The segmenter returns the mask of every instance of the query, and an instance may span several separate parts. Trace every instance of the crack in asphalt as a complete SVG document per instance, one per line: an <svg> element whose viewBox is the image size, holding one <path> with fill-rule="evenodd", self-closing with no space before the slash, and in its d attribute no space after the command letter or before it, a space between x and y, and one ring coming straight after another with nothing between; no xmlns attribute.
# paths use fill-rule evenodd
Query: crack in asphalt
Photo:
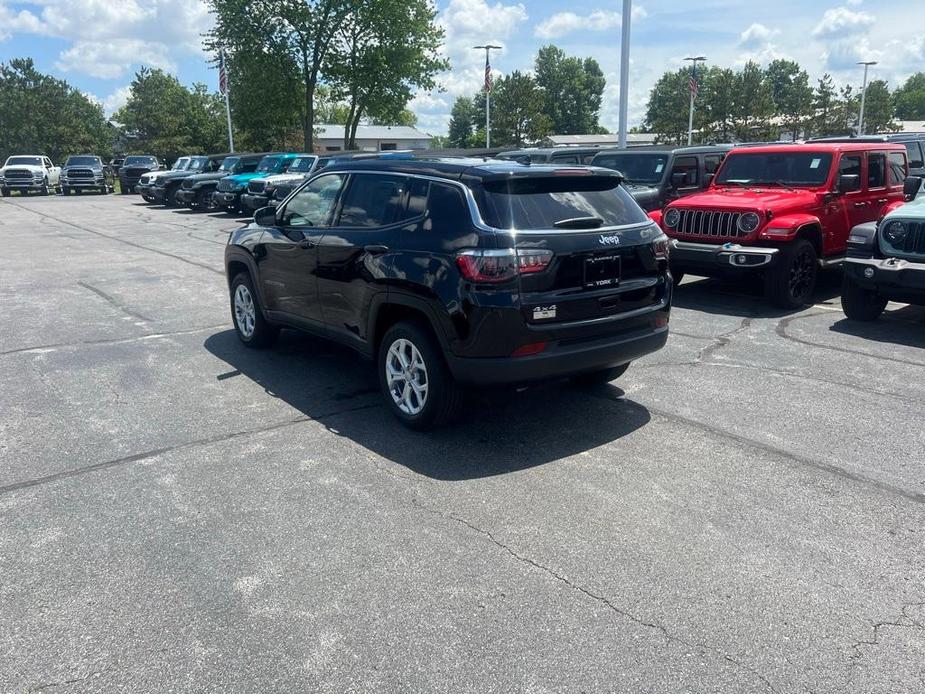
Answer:
<svg viewBox="0 0 925 694"><path fill-rule="evenodd" d="M744 663L718 648L702 643L697 643L671 633L665 626L655 621L651 621L638 616L619 606L606 596L597 593L569 579L550 567L520 553L510 546L500 540L489 530L482 528L459 516L445 513L421 503L412 497L411 501L413 506L441 518L460 524L490 540L494 544L519 562L538 570L575 591L603 605L616 614L642 627L658 631L667 643L676 643L688 648L715 655L734 666L747 672L759 679L766 689L775 694L779 693L768 678L754 668Z"/></svg>
<svg viewBox="0 0 925 694"><path fill-rule="evenodd" d="M225 272L210 265L193 260L186 257L146 246L81 225L52 215L40 213L28 207L7 199L1 202L11 205L40 217L47 217L67 226L73 227L94 235L133 247L142 250L168 257L199 268L224 276Z"/></svg>
<svg viewBox="0 0 925 694"><path fill-rule="evenodd" d="M313 421L321 423L326 419L351 412L381 407L380 402L337 409L314 416L304 415L264 426L197 439L179 443L85 466L73 468L31 479L0 486L0 495L6 494L98 471L133 463L181 450L224 442L244 437L273 431L299 424Z"/></svg>
<svg viewBox="0 0 925 694"><path fill-rule="evenodd" d="M841 691L849 691L858 668L862 667L861 661L864 656L862 648L866 646L872 647L879 644L881 630L889 627L903 629L925 630L925 625L908 614L908 610L914 607L925 607L925 601L904 602L900 607L900 617L894 620L884 620L871 625L873 632L871 639L863 639L856 642L849 647L855 652L850 656L851 670L845 684L841 687ZM925 684L925 668L922 668L916 676Z"/></svg>
<svg viewBox="0 0 925 694"><path fill-rule="evenodd" d="M31 687L26 691L30 692L37 692L57 687L84 682L98 675L104 674L101 671L94 671L83 677L65 680L58 682L53 682L35 685Z"/></svg>
<svg viewBox="0 0 925 694"><path fill-rule="evenodd" d="M921 362L895 357L875 355L859 350L814 342L793 336L786 330L792 322L825 314L818 312L787 317L780 320L775 327L775 331L779 337L794 343L819 349L824 349L848 354L857 355L872 359L904 364L914 366L925 366L925 362Z"/></svg>
<svg viewBox="0 0 925 694"><path fill-rule="evenodd" d="M114 307L131 317L146 322L154 322L152 319L130 309L124 305L112 296L100 289L83 281L78 281L77 284L95 294Z"/></svg>
<svg viewBox="0 0 925 694"><path fill-rule="evenodd" d="M216 325L173 331L150 333L137 336L121 338L110 338L69 343L57 343L19 348L0 352L0 357L17 354L22 354L34 352L44 352L75 347L129 343L164 337L192 334L205 331L228 327L227 322Z"/></svg>

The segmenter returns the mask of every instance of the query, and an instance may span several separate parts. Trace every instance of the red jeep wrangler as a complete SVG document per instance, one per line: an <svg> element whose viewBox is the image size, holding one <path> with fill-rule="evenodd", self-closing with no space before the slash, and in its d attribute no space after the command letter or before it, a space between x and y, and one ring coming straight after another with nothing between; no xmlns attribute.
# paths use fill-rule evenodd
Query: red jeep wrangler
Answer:
<svg viewBox="0 0 925 694"><path fill-rule="evenodd" d="M786 308L798 307L812 300L818 268L840 264L845 257L850 229L858 224L875 221L904 201L904 185L908 169L905 146L886 143L830 142L736 147L729 153L706 191L673 202L651 216L675 242L670 263L677 283L686 271L697 275L742 277L744 273L762 273L767 296L774 304Z"/></svg>

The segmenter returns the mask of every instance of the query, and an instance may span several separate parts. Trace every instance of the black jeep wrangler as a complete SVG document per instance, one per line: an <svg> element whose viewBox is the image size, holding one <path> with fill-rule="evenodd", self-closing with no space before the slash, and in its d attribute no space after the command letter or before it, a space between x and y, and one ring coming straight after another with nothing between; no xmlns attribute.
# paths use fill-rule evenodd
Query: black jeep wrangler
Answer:
<svg viewBox="0 0 925 694"><path fill-rule="evenodd" d="M623 188L617 172L587 167L560 167L465 159L421 160L376 159L331 165L305 183L277 208L258 209L254 223L231 234L225 254L232 317L239 339L249 347L271 345L282 326L298 328L342 342L377 362L381 389L391 410L407 426L425 429L451 419L460 407L462 386L527 383L569 377L588 382L607 382L621 375L633 360L661 348L666 343L673 284L668 269L668 239Z"/></svg>

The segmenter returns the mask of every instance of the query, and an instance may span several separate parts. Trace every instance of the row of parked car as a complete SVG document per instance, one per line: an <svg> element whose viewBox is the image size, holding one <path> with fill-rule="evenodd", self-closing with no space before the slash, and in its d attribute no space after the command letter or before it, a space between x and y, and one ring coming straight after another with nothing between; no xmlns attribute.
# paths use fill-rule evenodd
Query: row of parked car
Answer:
<svg viewBox="0 0 925 694"><path fill-rule="evenodd" d="M773 303L790 309L811 301L820 269L844 267L843 304L849 319L876 319L890 299L925 304L925 203L916 199L922 179L909 175L910 149L883 138L835 139L802 143L615 150L528 150L464 157L449 153L340 154L329 157L295 153L234 154L184 157L169 171L157 168L141 175L134 188L150 202L239 213L254 210L253 223L231 233L224 253L232 317L238 337L247 347L269 347L283 326L301 329L341 342L376 361L382 393L395 415L409 427L426 428L447 421L460 409L463 387L526 383L565 376L584 383L608 382L620 376L632 361L665 345L674 288L685 273L762 280Z"/></svg>

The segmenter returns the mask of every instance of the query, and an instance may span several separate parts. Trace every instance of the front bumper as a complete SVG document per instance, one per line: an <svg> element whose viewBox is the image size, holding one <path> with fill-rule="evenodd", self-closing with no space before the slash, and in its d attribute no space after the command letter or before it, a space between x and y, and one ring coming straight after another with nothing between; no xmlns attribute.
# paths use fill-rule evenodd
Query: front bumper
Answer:
<svg viewBox="0 0 925 694"><path fill-rule="evenodd" d="M0 183L0 188L23 191L26 190L41 190L44 184L43 180L27 179L4 179L2 183Z"/></svg>
<svg viewBox="0 0 925 694"><path fill-rule="evenodd" d="M213 195L213 201L215 205L228 209L237 208L241 196L239 192L222 192L216 191Z"/></svg>
<svg viewBox="0 0 925 694"><path fill-rule="evenodd" d="M194 189L181 188L177 192L176 199L178 204L184 206L190 206L196 199L198 191Z"/></svg>
<svg viewBox="0 0 925 694"><path fill-rule="evenodd" d="M119 179L122 190L129 189L137 190L140 179L140 177L124 177L120 176Z"/></svg>
<svg viewBox="0 0 925 694"><path fill-rule="evenodd" d="M598 371L628 363L662 348L667 342L670 302L667 298L662 303L642 311L635 311L633 316L617 322L618 330L612 325L607 333L592 335L579 339L564 339L549 343L541 353L532 356L491 358L463 357L451 354L446 355L448 365L455 379L461 383L478 386L509 385L551 380Z"/></svg>
<svg viewBox="0 0 925 694"><path fill-rule="evenodd" d="M107 185L105 179L71 179L73 180L61 179L61 186L64 188L76 189L81 188L104 189Z"/></svg>
<svg viewBox="0 0 925 694"><path fill-rule="evenodd" d="M744 246L735 243L715 244L700 243L674 240L670 258L671 266L678 270L700 270L706 273L734 270L750 270L763 269L773 264L779 256L780 249L771 247L751 246Z"/></svg>
<svg viewBox="0 0 925 694"><path fill-rule="evenodd" d="M910 303L925 303L925 263L895 258L880 259L876 258L847 258L843 265L844 275L863 288L880 294L885 297Z"/></svg>
<svg viewBox="0 0 925 694"><path fill-rule="evenodd" d="M241 195L241 205L245 210L254 211L269 205L269 197L266 195L245 193Z"/></svg>
<svg viewBox="0 0 925 694"><path fill-rule="evenodd" d="M142 195L146 199L151 199L153 186L146 184L139 184L135 188L138 193Z"/></svg>
<svg viewBox="0 0 925 694"><path fill-rule="evenodd" d="M148 194L154 202L160 203L164 201L166 196L166 188L159 186L151 186ZM137 190L141 191L141 186L139 186Z"/></svg>

